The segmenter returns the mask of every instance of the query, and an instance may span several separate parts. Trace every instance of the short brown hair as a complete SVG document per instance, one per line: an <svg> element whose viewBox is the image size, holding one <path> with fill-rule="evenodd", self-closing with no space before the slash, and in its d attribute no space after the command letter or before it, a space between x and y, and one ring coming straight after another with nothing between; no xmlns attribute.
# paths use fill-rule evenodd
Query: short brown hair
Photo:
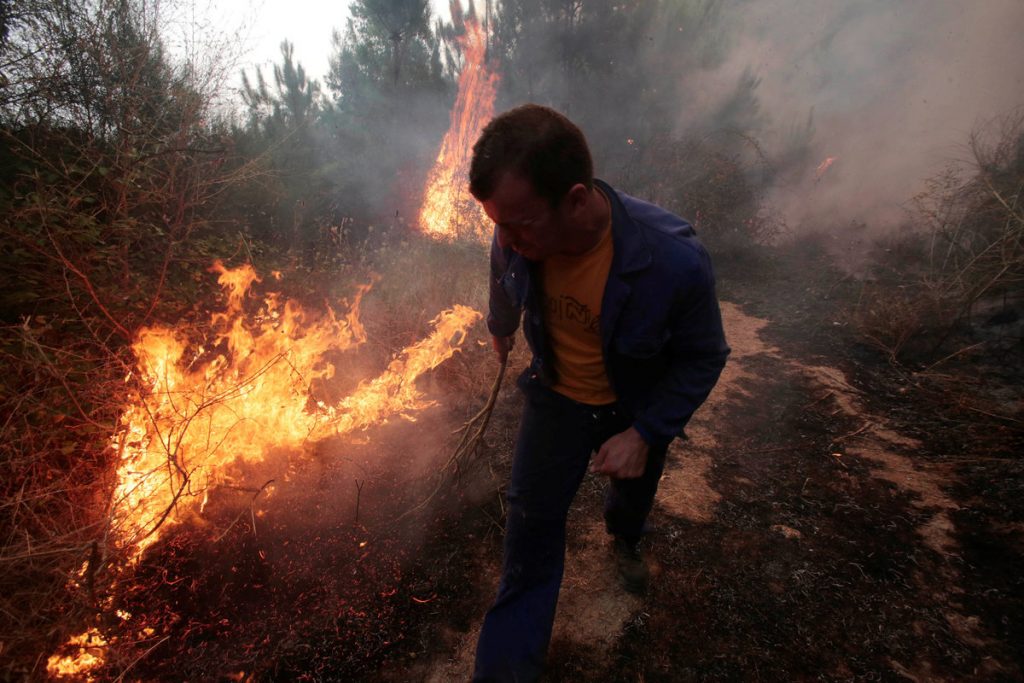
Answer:
<svg viewBox="0 0 1024 683"><path fill-rule="evenodd" d="M469 176L470 191L477 200L484 201L490 198L498 181L505 172L511 171L528 180L539 195L555 206L576 183L583 183L589 190L593 185L593 165L586 139L581 130L566 117L553 109L535 104L526 104L508 111L492 119L484 129L474 146Z"/></svg>

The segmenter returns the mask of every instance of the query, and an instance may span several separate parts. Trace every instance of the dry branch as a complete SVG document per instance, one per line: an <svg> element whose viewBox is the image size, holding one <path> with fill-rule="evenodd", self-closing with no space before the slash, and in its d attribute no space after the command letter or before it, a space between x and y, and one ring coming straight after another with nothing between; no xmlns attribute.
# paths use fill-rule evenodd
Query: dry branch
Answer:
<svg viewBox="0 0 1024 683"><path fill-rule="evenodd" d="M494 409L500 390L507 365L507 356L501 362L490 391L487 401L481 410L468 420L463 425L456 433L462 433L459 442L452 454L437 475L439 480L432 492L422 501L399 516L397 522L427 506L439 493L453 475L457 477L478 450Z"/></svg>

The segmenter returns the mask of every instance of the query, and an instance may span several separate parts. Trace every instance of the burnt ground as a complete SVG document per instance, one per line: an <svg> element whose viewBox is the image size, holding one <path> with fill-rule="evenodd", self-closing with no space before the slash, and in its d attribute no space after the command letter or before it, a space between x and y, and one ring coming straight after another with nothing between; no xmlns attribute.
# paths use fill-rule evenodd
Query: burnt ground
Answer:
<svg viewBox="0 0 1024 683"><path fill-rule="evenodd" d="M602 480L586 479L571 514L567 568L546 681L829 680L1021 680L1024 676L1024 494L1020 397L1005 372L1018 355L920 374L894 366L856 342L844 320L844 279L812 255L791 254L772 263L721 264L723 311L733 354L722 381L688 428L689 439L674 444L645 547L655 575L650 593L640 600L617 587L600 517ZM428 425L459 423L483 401L479 394L428 413L419 422L390 425L359 444L325 444L309 459L287 465L280 489L248 506L250 493L227 493L202 522L217 533L185 525L149 551L112 606L132 615L127 622L103 621L107 635L125 634L101 677L149 680L468 680L478 624L496 588L501 547L501 483L506 479L520 398L506 381L485 446L474 466L424 512L393 521L431 486L421 475L444 460L446 443ZM437 377L440 390L471 366L490 361L480 348ZM362 481L361 517L356 520L353 487ZM419 462L396 471L379 462Z"/></svg>
<svg viewBox="0 0 1024 683"><path fill-rule="evenodd" d="M1006 368L1007 358L1020 368L1020 348L926 374L891 366L876 352L857 343L846 319L854 286L813 251L783 255L773 262L727 264L722 282L723 313L734 354L718 388L688 429L690 441L677 442L653 517L647 548L656 577L649 595L640 601L621 594L610 575L608 552L600 526L601 481L587 480L573 515L568 568L546 679L555 681L804 680L1019 680L1024 678L1024 580L1019 571L1024 550L1021 396ZM431 671L431 680L465 679L470 667L475 630L463 635L448 662ZM487 553L500 554L496 538Z"/></svg>

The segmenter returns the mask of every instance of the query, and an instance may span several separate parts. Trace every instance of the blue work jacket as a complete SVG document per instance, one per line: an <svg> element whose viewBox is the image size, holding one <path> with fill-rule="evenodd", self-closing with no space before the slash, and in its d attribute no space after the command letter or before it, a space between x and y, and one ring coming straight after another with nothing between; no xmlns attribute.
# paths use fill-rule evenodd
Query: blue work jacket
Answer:
<svg viewBox="0 0 1024 683"><path fill-rule="evenodd" d="M600 326L605 369L619 404L633 415L634 427L650 445L665 445L680 434L695 410L703 403L717 381L729 352L724 335L710 258L688 222L652 204L617 191L598 179L594 182L610 200L612 216L613 258L602 299ZM512 336L523 319L524 333L534 357L527 371L533 379L548 385L554 384L552 356L545 330L543 308L536 275L539 265L508 248L499 248L496 238L492 243L488 327L493 336Z"/></svg>

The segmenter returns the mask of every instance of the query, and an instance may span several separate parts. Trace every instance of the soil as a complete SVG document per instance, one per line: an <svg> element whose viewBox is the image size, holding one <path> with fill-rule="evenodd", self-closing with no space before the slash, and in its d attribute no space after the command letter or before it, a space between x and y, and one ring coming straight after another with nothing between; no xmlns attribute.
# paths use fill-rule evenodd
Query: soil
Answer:
<svg viewBox="0 0 1024 683"><path fill-rule="evenodd" d="M601 519L602 478L589 474L572 508L566 570L545 681L830 680L991 681L1024 680L1024 501L1020 391L1004 381L997 403L981 401L978 383L948 381L960 371L979 377L977 366L944 369L945 375L908 374L855 342L843 320L841 276L824 267L811 273L795 258L773 266L772 278L756 270L723 277L722 310L732 354L718 387L687 428L687 439L674 442L644 547L653 575L647 596L633 597L619 587ZM119 606L157 633L138 645L130 676L149 679L469 681L479 623L497 587L501 553L502 496L520 403L512 382L505 383L482 454L440 502L396 525L391 520L427 489L380 467L380 447L348 448L346 460L323 458L316 473L297 476L275 499L256 505L255 530L244 520L215 542L183 529L149 551ZM390 458L425 449L444 462L444 440L423 438L422 426L400 423L370 441L389 444ZM442 425L473 414L476 398L420 419ZM350 484L359 477L368 482L362 519L355 519ZM316 489L324 492L312 510L301 506Z"/></svg>

